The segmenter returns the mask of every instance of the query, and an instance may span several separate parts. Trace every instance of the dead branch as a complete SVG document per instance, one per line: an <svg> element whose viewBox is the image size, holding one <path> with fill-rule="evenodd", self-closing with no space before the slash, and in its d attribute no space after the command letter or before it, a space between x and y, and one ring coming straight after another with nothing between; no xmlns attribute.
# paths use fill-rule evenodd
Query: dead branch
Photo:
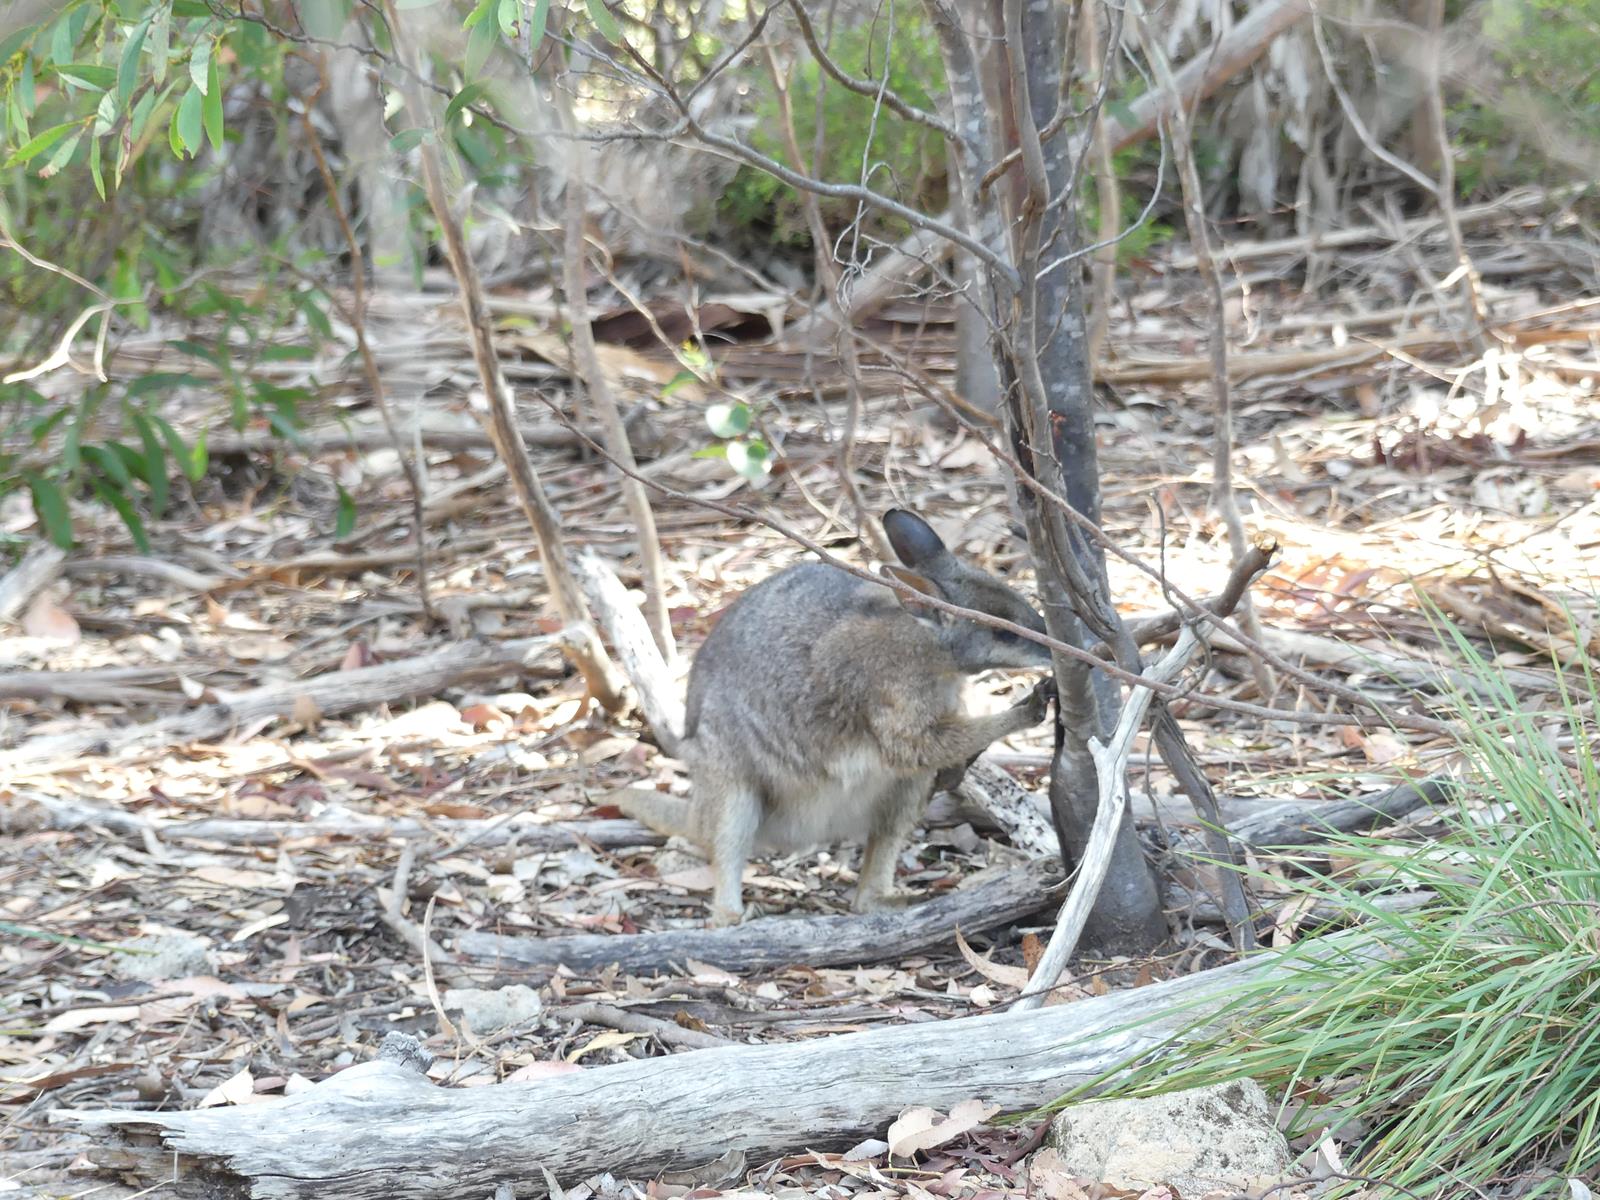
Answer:
<svg viewBox="0 0 1600 1200"><path fill-rule="evenodd" d="M587 216L587 144L576 140L569 145L565 186L566 214L562 269L573 361L582 391L594 405L610 454L620 463L636 471L637 464L624 421L597 353L587 294L585 228ZM625 474L620 479L623 500L634 527L644 585L646 622L662 657L670 661L676 653L667 606L665 574L654 515L645 485ZM554 90L563 123L570 132L577 128L568 91L560 86Z"/></svg>
<svg viewBox="0 0 1600 1200"><path fill-rule="evenodd" d="M515 419L515 405L494 345L493 328L482 284L468 249L460 221L449 202L439 150L441 142L434 114L418 82L414 49L404 35L393 0L383 0L383 9L397 53L408 69L399 76L406 104L418 126L430 132L419 144L425 192L438 225L458 288L458 295L479 376L488 402L490 432L501 461L506 465L519 503L538 541L551 597L564 623L570 628L588 625L588 617L580 592L570 570L559 519L530 460ZM569 638L566 647L596 700L611 712L624 704L623 684L595 636Z"/></svg>
<svg viewBox="0 0 1600 1200"><path fill-rule="evenodd" d="M348 1200L432 1200L487 1194L504 1181L542 1197L550 1182L581 1179L602 1169L633 1178L709 1161L733 1149L759 1160L795 1150L842 1148L869 1134L879 1134L909 1104L941 1109L975 1098L1014 1111L1039 1106L1148 1052L1227 1001L1243 979L1295 970L1276 955L1263 956L1127 991L1032 1011L993 1013L785 1044L731 1047L635 1061L517 1084L451 1089L434 1086L419 1071L387 1059L356 1065L297 1095L244 1106L183 1111L56 1110L50 1120L95 1128L148 1129L171 1151L220 1176L219 1183L262 1200L316 1200L334 1193ZM1355 933L1324 938L1319 945L1328 956L1382 953L1369 934ZM110 1145L93 1154L107 1164L127 1165L128 1155ZM417 1169L417 1138L427 1131L427 1170ZM171 1171L171 1156L145 1159L153 1169Z"/></svg>
<svg viewBox="0 0 1600 1200"><path fill-rule="evenodd" d="M51 543L40 539L26 552L16 566L0 578L0 621L16 621L37 594L46 588L61 575L66 553Z"/></svg>
<svg viewBox="0 0 1600 1200"><path fill-rule="evenodd" d="M577 578L637 698L658 744L669 754L677 755L680 747L684 725L684 709L680 692L638 609L610 566L590 549L581 550L574 564Z"/></svg>
<svg viewBox="0 0 1600 1200"><path fill-rule="evenodd" d="M1099 793L1099 805L1068 896L1063 905L1046 949L1029 979L1026 989L1013 1007L1019 1011L1040 1007L1056 984L1076 948L1109 869L1116 836L1128 810L1127 766L1132 744L1154 695L1150 688L1136 685L1127 697L1111 737L1106 743L1091 735L1088 745L1095 761ZM1201 643L1191 626L1184 626L1174 647L1147 672L1152 680L1171 681L1181 673ZM1227 914L1230 927L1248 914Z"/></svg>
<svg viewBox="0 0 1600 1200"><path fill-rule="evenodd" d="M452 846L503 847L539 851L582 847L617 849L662 845L666 838L635 821L623 819L593 819L569 822L544 822L524 814L515 819L385 818L335 808L306 820L261 820L222 818L177 819L157 818L106 806L26 790L11 797L0 811L0 831L10 836L46 829L70 832L88 828L101 828L117 836L140 840L209 842L238 846L278 846L300 840L391 840L447 839Z"/></svg>
<svg viewBox="0 0 1600 1200"><path fill-rule="evenodd" d="M244 726L288 717L307 723L324 715L427 695L470 681L514 673L528 663L562 650L566 632L554 636L497 642L484 641L462 644L411 660L327 674L311 678L261 686L187 712L120 729L40 735L0 754L0 769L32 766L88 755L109 755L135 750L152 750L225 736Z"/></svg>
<svg viewBox="0 0 1600 1200"><path fill-rule="evenodd" d="M1060 877L1059 862L1037 861L1020 868L998 868L987 879L975 878L970 885L898 911L832 916L760 918L727 928L677 930L620 936L586 934L554 938L464 932L455 939L455 948L461 956L509 968L566 968L579 971L616 966L628 973L669 970L691 959L740 973L800 964L815 966L867 963L905 955L945 944L958 926L966 934L1005 926L1052 904L1051 888Z"/></svg>

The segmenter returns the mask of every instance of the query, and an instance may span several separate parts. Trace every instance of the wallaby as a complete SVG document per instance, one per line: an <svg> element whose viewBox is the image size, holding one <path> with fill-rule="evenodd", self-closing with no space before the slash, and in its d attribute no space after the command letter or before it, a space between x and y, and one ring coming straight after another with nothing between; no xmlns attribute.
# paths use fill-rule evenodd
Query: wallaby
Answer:
<svg viewBox="0 0 1600 1200"><path fill-rule="evenodd" d="M989 669L1049 667L1048 649L1013 632L951 616L916 598L929 595L1044 633L1043 619L1020 595L989 573L958 560L922 518L898 508L883 516L884 530L901 564L883 570L916 591L912 597L821 562L792 566L747 590L726 610L697 653L690 670L682 751L693 785L689 799L637 793L621 804L625 811L662 832L687 837L709 851L714 863L713 925L735 924L743 919L742 872L754 848L789 850L847 840L866 842L854 903L857 912L905 902L892 886L897 857L942 772L959 772L991 742L1043 720L1054 688L1048 680L1013 708L988 716L970 716L961 702L965 678Z"/></svg>

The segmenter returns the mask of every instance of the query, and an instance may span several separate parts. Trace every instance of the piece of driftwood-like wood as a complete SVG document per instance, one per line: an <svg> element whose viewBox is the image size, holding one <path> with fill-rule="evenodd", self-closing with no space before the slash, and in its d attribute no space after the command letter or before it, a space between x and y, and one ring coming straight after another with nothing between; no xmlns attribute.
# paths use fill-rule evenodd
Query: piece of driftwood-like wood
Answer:
<svg viewBox="0 0 1600 1200"><path fill-rule="evenodd" d="M389 839L448 840L451 846L487 848L514 846L532 851L588 846L610 849L662 845L666 837L629 819L598 819L563 822L540 822L525 814L510 820L494 818L480 820L388 818L332 809L306 821L227 818L159 819L98 804L22 790L0 804L0 833L11 836L43 829L70 831L99 828L116 835L143 840L149 834L161 841L205 842L239 846L278 845L303 839L385 840Z"/></svg>
<svg viewBox="0 0 1600 1200"><path fill-rule="evenodd" d="M577 555L572 563L575 576L631 687L658 744L669 754L678 754L685 722L681 688L676 684L644 617L611 567L588 547Z"/></svg>
<svg viewBox="0 0 1600 1200"><path fill-rule="evenodd" d="M979 756L967 769L955 792L961 803L974 810L1005 833L1012 844L1034 856L1056 860L1060 858L1059 840L1046 808L1008 772L988 758L986 753Z"/></svg>
<svg viewBox="0 0 1600 1200"><path fill-rule="evenodd" d="M62 572L65 556L63 551L51 543L40 541L27 551L17 565L0 578L0 621L16 621L37 594L52 583Z"/></svg>
<svg viewBox="0 0 1600 1200"><path fill-rule="evenodd" d="M98 754L157 749L220 737L257 722L290 717L309 721L324 715L427 695L464 682L515 672L528 661L553 657L561 647L562 633L548 637L465 643L412 659L258 687L191 710L127 728L38 736L0 754L0 770Z"/></svg>
<svg viewBox="0 0 1600 1200"><path fill-rule="evenodd" d="M517 968L554 968L563 965L574 971L598 970L614 965L629 973L669 970L692 960L740 973L802 964L820 966L863 963L903 957L951 941L957 927L966 935L1000 927L1054 905L1052 887L1061 880L1058 861L1038 861L1014 868L1003 868L971 885L898 910L865 914L755 919L733 927L709 929L699 928L613 936L590 934L551 938L467 932L455 938L454 949L460 957Z"/></svg>
<svg viewBox="0 0 1600 1200"><path fill-rule="evenodd" d="M1037 1107L1157 1046L1182 1026L1227 1001L1247 975L1285 970L1278 955L1265 954L1217 969L1058 1006L912 1024L784 1044L732 1047L640 1060L522 1083L447 1090L393 1061L360 1063L297 1095L248 1106L179 1112L57 1111L50 1119L95 1127L141 1127L155 1131L184 1168L202 1167L253 1200L430 1200L490 1195L500 1183L513 1183L524 1197L546 1194L546 1170L557 1184L570 1184L601 1170L637 1177L702 1164L735 1150L756 1161L796 1150L842 1148L885 1129L906 1106L925 1105L943 1111L973 1098L1013 1111ZM1359 935L1323 939L1324 953L1368 954L1372 941Z"/></svg>

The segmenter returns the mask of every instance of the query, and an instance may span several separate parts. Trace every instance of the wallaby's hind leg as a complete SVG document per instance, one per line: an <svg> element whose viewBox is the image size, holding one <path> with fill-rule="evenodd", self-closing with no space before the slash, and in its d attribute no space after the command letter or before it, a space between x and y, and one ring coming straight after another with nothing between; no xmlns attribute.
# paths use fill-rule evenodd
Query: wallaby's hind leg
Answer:
<svg viewBox="0 0 1600 1200"><path fill-rule="evenodd" d="M738 781L718 779L705 790L702 797L710 822L711 835L709 843L714 869L713 911L711 921L713 926L737 925L743 920L742 873L753 849L762 816L761 802L758 793L748 785Z"/></svg>
<svg viewBox="0 0 1600 1200"><path fill-rule="evenodd" d="M896 780L876 803L871 827L858 876L858 883L852 907L856 912L866 912L881 908L903 906L913 898L910 893L895 891L894 874L900 852L920 817L931 794L934 774L930 772Z"/></svg>

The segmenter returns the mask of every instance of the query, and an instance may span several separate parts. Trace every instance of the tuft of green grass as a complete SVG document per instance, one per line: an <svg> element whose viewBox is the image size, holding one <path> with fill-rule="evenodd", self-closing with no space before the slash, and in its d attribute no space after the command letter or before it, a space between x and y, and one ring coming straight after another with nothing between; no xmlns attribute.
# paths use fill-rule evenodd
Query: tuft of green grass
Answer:
<svg viewBox="0 0 1600 1200"><path fill-rule="evenodd" d="M1119 1095L1151 1095L1250 1076L1285 1097L1291 1135L1347 1123L1359 1132L1340 1147L1352 1171L1418 1195L1460 1195L1515 1178L1517 1194L1535 1194L1600 1169L1600 775L1595 761L1595 681L1591 662L1568 664L1560 694L1549 708L1534 712L1522 705L1474 645L1435 615L1436 624L1480 689L1449 697L1462 724L1458 747L1467 771L1441 836L1427 841L1355 834L1329 842L1320 870L1308 866L1295 885L1307 896L1349 912L1363 926L1361 933L1306 938L1284 953L1278 970L1244 976L1228 1003L1197 1017L1161 1049L1060 1100L1060 1108L1092 1090ZM1422 911L1395 912L1384 899L1422 888L1435 897Z"/></svg>

